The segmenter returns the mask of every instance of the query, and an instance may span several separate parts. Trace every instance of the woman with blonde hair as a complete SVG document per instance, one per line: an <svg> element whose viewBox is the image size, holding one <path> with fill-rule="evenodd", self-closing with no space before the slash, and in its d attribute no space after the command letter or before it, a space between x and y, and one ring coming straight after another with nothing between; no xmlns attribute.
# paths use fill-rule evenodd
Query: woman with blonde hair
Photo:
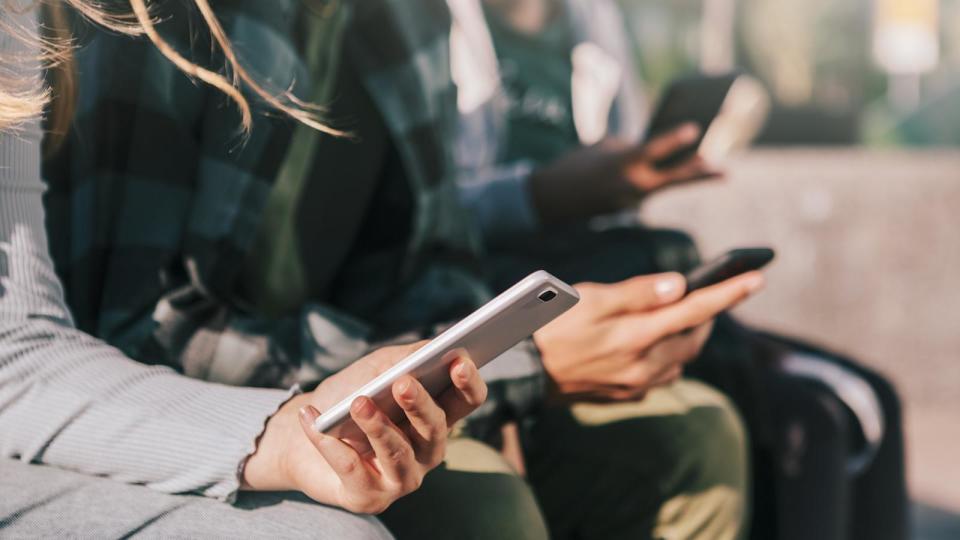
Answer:
<svg viewBox="0 0 960 540"><path fill-rule="evenodd" d="M389 533L374 519L348 513L376 513L419 486L425 473L440 463L449 425L479 406L487 390L470 360L459 360L450 368L454 389L434 402L413 378L398 382L393 393L410 420L395 426L369 399L358 398L351 413L369 440L346 443L314 432L309 426L317 414L374 374L385 369L410 352L411 346L380 349L327 378L312 392L242 388L191 379L167 367L143 365L75 328L47 250L40 172L41 116L50 99L67 100L61 88L47 89L42 82L43 70L70 57L67 41L39 38L39 14L33 1L9 0L0 5L0 405L0 537L29 537L64 535L80 537L172 536L389 538ZM146 34L167 62L229 97L239 110L240 127L256 145L257 105L279 111L314 130L333 132L317 119L315 109L288 92L271 92L245 71L206 0L191 2L224 59L226 75L193 63L168 44L154 29L154 17L142 0L130 0L132 16L106 12L96 3L66 0L88 19L125 34ZM260 494L237 495L239 491L298 491L329 507L310 504L305 498ZM48 4L52 17L54 22L61 6Z"/></svg>

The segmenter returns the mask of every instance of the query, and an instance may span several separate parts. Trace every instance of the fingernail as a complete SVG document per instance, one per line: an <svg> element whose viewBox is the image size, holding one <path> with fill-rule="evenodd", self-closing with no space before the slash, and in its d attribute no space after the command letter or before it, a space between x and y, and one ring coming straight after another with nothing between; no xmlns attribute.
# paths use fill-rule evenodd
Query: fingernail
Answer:
<svg viewBox="0 0 960 540"><path fill-rule="evenodd" d="M680 281L676 276L666 278L662 279L655 283L655 294L662 300L671 299L679 289L680 285Z"/></svg>
<svg viewBox="0 0 960 540"><path fill-rule="evenodd" d="M467 362L461 360L459 364L455 367L454 371L454 375L462 382L466 382L469 378L470 374L469 369Z"/></svg>
<svg viewBox="0 0 960 540"><path fill-rule="evenodd" d="M299 408L299 414L302 419L306 422L312 424L319 416L319 412L313 407L309 405Z"/></svg>
<svg viewBox="0 0 960 540"><path fill-rule="evenodd" d="M402 379L398 385L398 392L400 396L405 400L409 401L413 401L418 394L418 390L415 385L413 385L410 379Z"/></svg>
<svg viewBox="0 0 960 540"><path fill-rule="evenodd" d="M369 398L363 397L361 396L354 400L352 407L353 412L362 419L369 419L374 416L375 410L373 403Z"/></svg>
<svg viewBox="0 0 960 540"><path fill-rule="evenodd" d="M754 293L759 291L764 288L765 284L765 278L762 274L758 274L747 279L745 286L750 294Z"/></svg>
<svg viewBox="0 0 960 540"><path fill-rule="evenodd" d="M691 123L683 125L680 129L679 137L683 140L692 142L698 137L700 133L700 129L698 125Z"/></svg>

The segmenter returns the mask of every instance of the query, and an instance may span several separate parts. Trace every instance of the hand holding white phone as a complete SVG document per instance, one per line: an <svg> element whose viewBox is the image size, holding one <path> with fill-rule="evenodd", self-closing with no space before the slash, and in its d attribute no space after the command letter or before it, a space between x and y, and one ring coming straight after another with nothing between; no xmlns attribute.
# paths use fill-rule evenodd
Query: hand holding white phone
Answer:
<svg viewBox="0 0 960 540"><path fill-rule="evenodd" d="M436 396L450 387L448 365L465 350L479 369L575 305L580 297L574 288L543 270L532 274L501 294L409 356L321 414L314 423L315 430L340 438L362 439L362 434L350 417L350 406L357 397L367 396L396 423L403 419L403 411L395 402L391 393L392 384L404 374L410 374L420 381L431 395Z"/></svg>

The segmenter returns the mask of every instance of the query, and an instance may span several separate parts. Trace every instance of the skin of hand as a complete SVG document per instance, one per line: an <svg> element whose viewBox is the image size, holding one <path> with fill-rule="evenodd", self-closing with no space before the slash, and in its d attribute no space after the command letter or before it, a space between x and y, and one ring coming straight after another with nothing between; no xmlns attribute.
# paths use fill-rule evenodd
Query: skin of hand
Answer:
<svg viewBox="0 0 960 540"><path fill-rule="evenodd" d="M582 298L578 305L537 332L534 338L541 352L544 366L551 382L551 401L558 404L579 401L610 402L642 399L650 389L672 382L680 376L685 364L697 357L711 331L713 317L741 302L764 286L764 276L758 272L750 272L683 297L686 285L682 274L671 273L642 276L611 285L586 283L576 286Z"/></svg>
<svg viewBox="0 0 960 540"><path fill-rule="evenodd" d="M700 156L696 155L677 165L667 168L658 168L656 164L699 140L700 128L695 124L684 124L674 130L654 138L645 144L630 144L621 140L609 138L591 146L579 148L565 155L554 162L536 170L530 176L529 185L533 206L537 209L541 222L547 225L578 220L616 211L634 205L644 197L667 186L723 176L723 172L712 167Z"/></svg>
<svg viewBox="0 0 960 540"><path fill-rule="evenodd" d="M269 419L255 451L246 462L243 471L244 489L259 491L300 491L319 502L357 513L378 514L399 498L418 489L425 474L442 462L450 426L478 407L486 399L487 388L473 362L464 356L450 363L449 372L453 386L435 399L411 376L402 377L392 385L393 397L406 414L406 420L397 426L370 398L359 397L352 404L349 414L368 439L360 444L354 441L344 441L315 431L312 425L320 413L352 393L356 389L409 355L424 343L406 346L385 347L355 362L347 368L324 381L312 392L297 396L286 403Z"/></svg>

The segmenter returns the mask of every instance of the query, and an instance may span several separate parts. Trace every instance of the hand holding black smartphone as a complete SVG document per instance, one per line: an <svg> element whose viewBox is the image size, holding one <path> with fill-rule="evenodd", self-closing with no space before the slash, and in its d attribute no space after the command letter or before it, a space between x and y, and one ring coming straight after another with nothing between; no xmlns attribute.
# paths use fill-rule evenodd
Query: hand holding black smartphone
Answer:
<svg viewBox="0 0 960 540"><path fill-rule="evenodd" d="M686 123L692 122L699 126L701 133L697 141L689 147L658 163L659 168L675 165L693 156L697 151L707 130L720 111L726 98L738 75L733 73L719 76L692 76L679 79L673 82L664 94L648 128L647 141L664 134Z"/></svg>
<svg viewBox="0 0 960 540"><path fill-rule="evenodd" d="M692 270L685 275L687 282L687 295L698 290L717 284L747 272L763 268L775 258L775 250L765 247L737 248Z"/></svg>
<svg viewBox="0 0 960 540"><path fill-rule="evenodd" d="M733 150L746 146L759 133L769 109L769 100L764 89L755 79L738 72L719 75L692 75L675 80L665 92L647 130L646 141L669 132L686 123L694 123L700 127L701 133L697 141L656 164L659 169L677 165L699 153L710 160L721 160Z"/></svg>

